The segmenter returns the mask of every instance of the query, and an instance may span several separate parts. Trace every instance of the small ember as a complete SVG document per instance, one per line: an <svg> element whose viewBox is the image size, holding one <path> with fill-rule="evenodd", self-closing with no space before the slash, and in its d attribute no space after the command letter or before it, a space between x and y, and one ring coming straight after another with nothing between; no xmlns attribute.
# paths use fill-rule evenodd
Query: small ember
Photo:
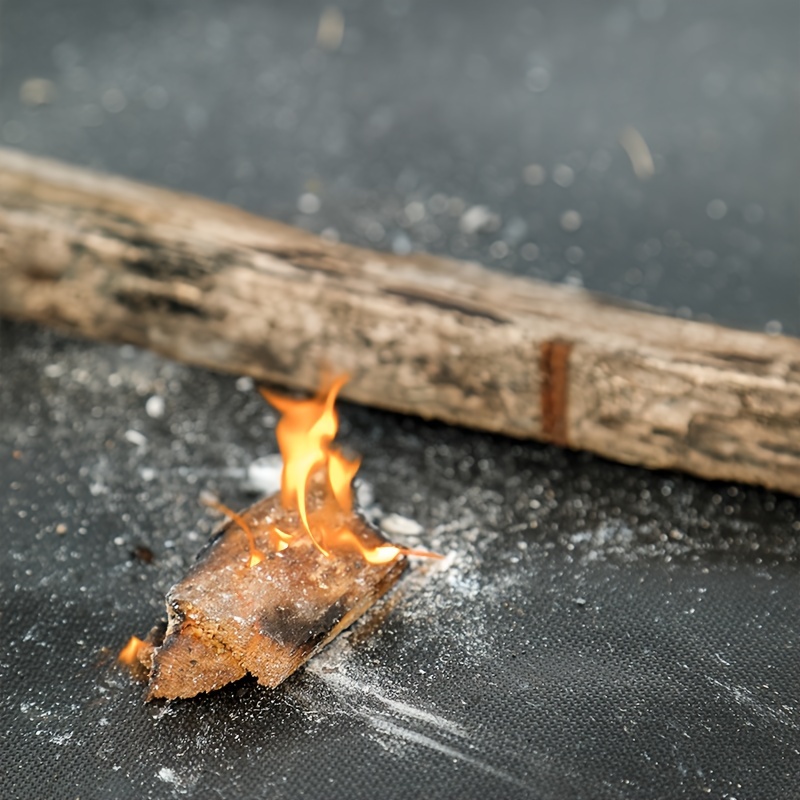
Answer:
<svg viewBox="0 0 800 800"><path fill-rule="evenodd" d="M128 642L118 655L118 660L123 664L130 667L138 663L138 657L141 650L146 644L136 636L131 636Z"/></svg>

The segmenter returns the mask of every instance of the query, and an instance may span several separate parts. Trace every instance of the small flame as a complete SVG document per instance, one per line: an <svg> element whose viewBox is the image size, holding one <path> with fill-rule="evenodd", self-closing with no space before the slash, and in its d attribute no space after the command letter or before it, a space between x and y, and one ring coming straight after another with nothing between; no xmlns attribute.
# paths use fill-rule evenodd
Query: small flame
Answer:
<svg viewBox="0 0 800 800"><path fill-rule="evenodd" d="M230 518L243 530L247 538L249 548L248 567L253 567L262 561L265 557L264 553L258 550L255 541L255 537L249 524L244 517L210 496L202 496L202 502Z"/></svg>
<svg viewBox="0 0 800 800"><path fill-rule="evenodd" d="M438 554L408 549L384 542L376 536L373 543L366 542L341 522L352 509L352 482L360 465L360 458L350 459L332 445L338 429L338 416L335 409L335 401L347 378L343 376L335 380L327 392L307 400L298 400L276 395L261 388L263 397L283 415L275 429L284 464L282 476L281 497L283 506L288 509L297 509L303 529L317 548L327 557L332 549L357 550L369 564L387 564L402 554L442 558ZM309 481L318 470L325 470L327 477L327 500L321 511L310 514L307 505ZM286 548L291 534L275 529L279 551Z"/></svg>
<svg viewBox="0 0 800 800"><path fill-rule="evenodd" d="M131 636L128 642L118 655L118 660L123 664L127 666L134 666L138 661L138 655L145 644L142 640L135 636Z"/></svg>

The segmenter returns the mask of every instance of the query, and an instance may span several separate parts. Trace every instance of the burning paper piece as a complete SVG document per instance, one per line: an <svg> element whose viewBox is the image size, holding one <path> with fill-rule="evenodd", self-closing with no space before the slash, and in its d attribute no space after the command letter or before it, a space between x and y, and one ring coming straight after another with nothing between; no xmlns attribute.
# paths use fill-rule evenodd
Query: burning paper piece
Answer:
<svg viewBox="0 0 800 800"><path fill-rule="evenodd" d="M339 379L326 394L307 400L293 400L264 392L264 396L283 414L276 431L284 465L280 493L264 499L239 514L214 501L210 502L230 519L200 554L187 575L167 595L168 626L163 636L153 632L144 643L134 637L119 655L121 662L139 666L149 678L147 699L188 697L215 689L251 673L264 685L275 687L317 651L356 620L395 583L406 566L406 555L439 557L425 551L409 550L389 542L352 509L351 485L360 461L348 458L332 445L339 422L333 403L345 380Z"/></svg>

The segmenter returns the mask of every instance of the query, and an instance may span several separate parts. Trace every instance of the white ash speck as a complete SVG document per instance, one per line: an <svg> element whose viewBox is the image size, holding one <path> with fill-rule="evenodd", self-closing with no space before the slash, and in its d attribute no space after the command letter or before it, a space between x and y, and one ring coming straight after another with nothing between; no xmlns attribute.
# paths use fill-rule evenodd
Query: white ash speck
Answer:
<svg viewBox="0 0 800 800"><path fill-rule="evenodd" d="M560 219L560 224L563 230L567 232L575 232L582 226L582 218L579 212L575 210L567 210L562 213Z"/></svg>
<svg viewBox="0 0 800 800"><path fill-rule="evenodd" d="M422 526L416 521L398 514L392 513L382 518L380 525L383 531L392 536L419 536L423 531Z"/></svg>
<svg viewBox="0 0 800 800"><path fill-rule="evenodd" d="M281 456L277 453L254 460L248 467L244 487L247 491L269 495L275 493L280 489L283 464Z"/></svg>
<svg viewBox="0 0 800 800"><path fill-rule="evenodd" d="M152 418L159 419L163 417L165 412L165 403L164 398L159 395L153 395L146 401L145 408L146 413Z"/></svg>
<svg viewBox="0 0 800 800"><path fill-rule="evenodd" d="M145 435L134 429L130 429L125 432L124 437L129 443L139 447L145 446L147 442L147 438Z"/></svg>
<svg viewBox="0 0 800 800"><path fill-rule="evenodd" d="M526 78L526 86L531 92L538 93L546 91L550 84L551 78L550 73L544 66L534 66L528 72Z"/></svg>
<svg viewBox="0 0 800 800"><path fill-rule="evenodd" d="M545 182L547 175L545 168L539 164L534 163L526 166L523 171L523 179L526 184L533 186L539 186Z"/></svg>
<svg viewBox="0 0 800 800"><path fill-rule="evenodd" d="M235 384L237 391L248 393L252 391L254 387L254 382L252 378L248 376L242 376L236 380Z"/></svg>
<svg viewBox="0 0 800 800"><path fill-rule="evenodd" d="M393 252L398 255L406 255L410 253L412 249L412 243L408 236L401 232L394 236L391 247Z"/></svg>
<svg viewBox="0 0 800 800"><path fill-rule="evenodd" d="M63 364L57 363L53 363L45 366L43 371L46 377L51 378L58 378L62 376L65 372L65 368Z"/></svg>
<svg viewBox="0 0 800 800"><path fill-rule="evenodd" d="M311 215L315 214L321 209L321 203L319 198L313 193L304 193L299 198L297 204L298 209L301 213Z"/></svg>
<svg viewBox="0 0 800 800"><path fill-rule="evenodd" d="M500 219L498 215L490 211L486 206L480 205L476 205L469 208L462 216L459 223L460 228L464 233L471 234L480 232L497 230L500 225Z"/></svg>
<svg viewBox="0 0 800 800"><path fill-rule="evenodd" d="M563 188L567 188L573 184L575 179L575 173L572 168L565 164L557 164L553 170L553 181L559 186Z"/></svg>
<svg viewBox="0 0 800 800"><path fill-rule="evenodd" d="M419 201L412 201L405 206L404 213L406 218L412 225L422 221L426 215L426 210L424 204Z"/></svg>
<svg viewBox="0 0 800 800"><path fill-rule="evenodd" d="M182 782L175 771L168 767L163 767L157 772L157 777L163 782L172 784L176 786L180 786Z"/></svg>

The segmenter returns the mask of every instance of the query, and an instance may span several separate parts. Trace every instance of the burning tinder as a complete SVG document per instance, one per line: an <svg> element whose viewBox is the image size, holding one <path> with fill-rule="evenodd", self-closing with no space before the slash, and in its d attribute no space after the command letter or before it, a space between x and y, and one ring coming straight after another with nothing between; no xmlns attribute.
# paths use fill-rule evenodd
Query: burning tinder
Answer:
<svg viewBox="0 0 800 800"><path fill-rule="evenodd" d="M238 513L215 501L207 501L229 519L186 575L167 595L168 626L163 636L151 635L145 643L134 636L119 655L120 662L144 667L149 676L147 699L188 697L216 689L251 672L265 686L275 686L366 611L400 578L409 555L440 557L430 552L413 550L388 542L353 509L352 483L361 460L348 457L333 444L339 424L334 402L345 381L341 377L325 392L311 399L297 400L262 391L265 398L282 414L276 432L284 464L280 492Z"/></svg>

